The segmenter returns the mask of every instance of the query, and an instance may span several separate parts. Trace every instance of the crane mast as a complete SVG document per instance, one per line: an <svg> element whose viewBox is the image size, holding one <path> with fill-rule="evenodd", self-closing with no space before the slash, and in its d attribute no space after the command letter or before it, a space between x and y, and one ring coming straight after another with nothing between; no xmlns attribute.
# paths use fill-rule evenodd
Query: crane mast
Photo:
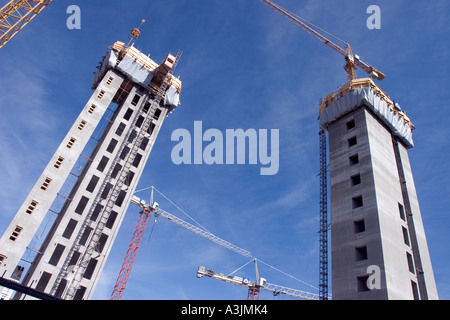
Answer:
<svg viewBox="0 0 450 320"><path fill-rule="evenodd" d="M372 77L380 81L384 79L385 75L380 71L361 60L358 55L353 54L351 47L349 44L341 40L340 41L344 43L345 47L344 49L317 31L310 27L307 23L312 24L269 0L257 0L299 27L326 45L345 57L346 63L344 67L347 73L348 81L351 81L357 78L356 73L356 66L367 72ZM323 30L315 26L323 32L328 33Z"/></svg>
<svg viewBox="0 0 450 320"><path fill-rule="evenodd" d="M22 29L50 3L53 1L51 0L12 0L0 9L0 49L8 42Z"/></svg>

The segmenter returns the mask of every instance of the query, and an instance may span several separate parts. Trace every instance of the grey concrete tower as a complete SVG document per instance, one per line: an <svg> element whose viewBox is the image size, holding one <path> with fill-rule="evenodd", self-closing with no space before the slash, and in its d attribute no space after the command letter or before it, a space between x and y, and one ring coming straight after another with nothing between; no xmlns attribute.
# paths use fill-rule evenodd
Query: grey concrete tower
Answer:
<svg viewBox="0 0 450 320"><path fill-rule="evenodd" d="M413 126L404 112L377 86L368 78L351 81L337 92L326 97L322 102L320 120L323 129L328 130L329 142L331 241L332 299L425 299L438 299L435 281L407 150L413 147L412 134Z"/></svg>
<svg viewBox="0 0 450 320"><path fill-rule="evenodd" d="M179 57L170 55L159 65L138 50L117 41L104 58L95 77L93 86L94 92L19 210L0 241L0 272L3 277L20 280L23 267L19 266L21 259L48 211L81 154L107 109L114 111L112 116L82 171L22 282L26 286L66 299L89 299L92 295L143 170L164 120L179 104L181 81L173 77L171 72ZM14 299L30 298L17 294Z"/></svg>

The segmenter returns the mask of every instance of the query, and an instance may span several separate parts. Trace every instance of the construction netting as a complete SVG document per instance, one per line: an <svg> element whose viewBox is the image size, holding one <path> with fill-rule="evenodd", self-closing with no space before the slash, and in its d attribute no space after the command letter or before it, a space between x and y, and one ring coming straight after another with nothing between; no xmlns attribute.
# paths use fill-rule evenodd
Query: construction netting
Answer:
<svg viewBox="0 0 450 320"><path fill-rule="evenodd" d="M370 87L361 88L352 90L330 104L323 110L319 118L321 127L325 130L327 130L328 125L347 113L364 105L374 112L382 122L386 124L391 130L393 135L399 137L405 144L409 148L415 147L414 146L412 135L413 128L399 113L394 111L389 104L385 101Z"/></svg>

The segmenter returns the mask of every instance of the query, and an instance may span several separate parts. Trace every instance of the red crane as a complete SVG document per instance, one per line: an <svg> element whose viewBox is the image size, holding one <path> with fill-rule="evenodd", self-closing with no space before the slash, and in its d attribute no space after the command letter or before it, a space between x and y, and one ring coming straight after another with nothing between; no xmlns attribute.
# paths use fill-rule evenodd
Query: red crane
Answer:
<svg viewBox="0 0 450 320"><path fill-rule="evenodd" d="M130 276L135 259L151 214L153 213L156 217L162 217L186 229L211 241L248 258L252 258L252 254L248 251L234 245L216 236L204 228L197 227L159 208L157 203L153 201L153 192L154 186L152 189L150 204L147 204L135 196L131 199L131 203L139 206L143 209L140 216L137 224L125 258L123 263L110 300L121 300L123 296L128 280Z"/></svg>
<svg viewBox="0 0 450 320"><path fill-rule="evenodd" d="M137 224L131 241L129 246L116 283L110 300L121 300L123 295L129 278L141 243L152 211L144 208L140 215L139 219Z"/></svg>

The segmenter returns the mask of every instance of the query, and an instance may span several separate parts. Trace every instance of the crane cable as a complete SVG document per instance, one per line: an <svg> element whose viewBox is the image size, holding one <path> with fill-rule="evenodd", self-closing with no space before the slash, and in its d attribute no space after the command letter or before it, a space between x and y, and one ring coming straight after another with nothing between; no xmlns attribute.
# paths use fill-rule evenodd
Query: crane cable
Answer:
<svg viewBox="0 0 450 320"><path fill-rule="evenodd" d="M252 262L253 262L256 260L269 267L299 282L312 288L316 290L320 290L318 288L287 273L277 268L272 266L261 260L256 258L252 258L251 260L228 275L226 276L228 277L232 276L234 274L245 267Z"/></svg>
<svg viewBox="0 0 450 320"><path fill-rule="evenodd" d="M295 277L281 270L270 265L265 262L260 260L261 259L252 258L252 259L241 267L229 274L230 276L232 275L243 268L256 259L256 260L273 269L297 281L314 289L319 290L318 288ZM209 231L204 227L188 214L173 202L169 199L155 187L151 187L152 188L156 191L168 201L193 221L199 226L209 233L212 233ZM150 188L146 188L141 190L136 191L136 193L149 189ZM150 237L153 232L153 229L156 223L156 219L150 235Z"/></svg>
<svg viewBox="0 0 450 320"><path fill-rule="evenodd" d="M300 17L292 12L289 11L280 6L279 5L272 2L271 3L272 5L285 14L288 14L294 17L298 20L302 21L304 23L317 29L341 42L345 45L346 45L347 47L348 43L334 35L330 33L316 25L301 17Z"/></svg>
<svg viewBox="0 0 450 320"><path fill-rule="evenodd" d="M202 225L193 218L177 205L169 199L155 187L152 188L156 191L168 201L184 214L188 217L200 227L204 230L212 234L209 230Z"/></svg>
<svg viewBox="0 0 450 320"><path fill-rule="evenodd" d="M310 287L314 289L318 290L320 289L316 287L297 278L285 272L270 265L265 262L260 260L261 259L255 259L258 261L275 270L285 275Z"/></svg>

